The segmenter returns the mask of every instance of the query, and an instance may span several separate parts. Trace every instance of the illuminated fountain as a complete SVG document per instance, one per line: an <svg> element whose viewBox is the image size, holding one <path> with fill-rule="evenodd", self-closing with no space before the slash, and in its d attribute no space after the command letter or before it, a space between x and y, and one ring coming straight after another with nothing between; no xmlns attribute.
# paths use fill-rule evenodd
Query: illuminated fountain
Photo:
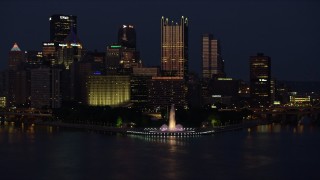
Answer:
<svg viewBox="0 0 320 180"><path fill-rule="evenodd" d="M165 124L160 127L160 131L168 131L170 132L183 131L183 126L179 124L176 125L175 115L175 111L174 104L171 105L171 106L169 118L169 126L168 126Z"/></svg>
<svg viewBox="0 0 320 180"><path fill-rule="evenodd" d="M173 103L171 106L169 117L169 125L165 124L160 127L160 129L156 128L145 128L142 130L131 130L127 131L128 134L137 135L143 135L155 137L169 137L173 136L180 137L184 137L197 136L206 134L210 134L214 132L214 130L204 131L200 131L195 128L183 128L183 126L179 124L176 124L175 115L175 108Z"/></svg>

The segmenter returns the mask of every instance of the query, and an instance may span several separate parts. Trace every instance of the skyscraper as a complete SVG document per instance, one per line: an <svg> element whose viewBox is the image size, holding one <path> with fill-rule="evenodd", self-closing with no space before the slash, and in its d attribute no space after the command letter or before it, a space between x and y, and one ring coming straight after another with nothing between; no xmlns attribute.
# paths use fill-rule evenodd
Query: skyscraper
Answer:
<svg viewBox="0 0 320 180"><path fill-rule="evenodd" d="M36 69L31 69L31 88L30 86L31 94L31 107L37 108L41 108L45 107L50 108L58 108L61 106L60 75L60 71L59 69L49 68L44 67L46 68L41 67Z"/></svg>
<svg viewBox="0 0 320 180"><path fill-rule="evenodd" d="M120 68L120 64L122 51L122 46L117 44L115 44L113 45L107 46L106 55L106 64L105 62L107 73L110 74L115 74L117 73L119 68Z"/></svg>
<svg viewBox="0 0 320 180"><path fill-rule="evenodd" d="M251 56L250 59L250 91L252 103L253 106L263 106L270 105L271 101L271 59L269 56L265 56L263 53L259 53L255 56Z"/></svg>
<svg viewBox="0 0 320 180"><path fill-rule="evenodd" d="M57 15L53 15L49 18L50 24L50 41L58 44L61 43L63 43L66 37L70 34L71 30L71 28L76 35L77 33L77 16L70 15L66 15L56 14Z"/></svg>
<svg viewBox="0 0 320 180"><path fill-rule="evenodd" d="M28 96L27 79L27 73L24 69L25 61L25 52L21 50L17 44L16 42L9 53L8 60L8 68L6 81L7 89L7 93L6 101L7 99L7 104L9 107L19 105L25 105L27 101Z"/></svg>
<svg viewBox="0 0 320 180"><path fill-rule="evenodd" d="M136 32L133 25L121 25L123 26L119 28L118 33L118 44L122 46L122 47L131 48L136 48Z"/></svg>
<svg viewBox="0 0 320 180"><path fill-rule="evenodd" d="M168 18L162 17L161 22L161 67L162 73L166 76L172 76L185 77L188 73L188 19L182 16L181 19L180 24L173 21L170 22Z"/></svg>
<svg viewBox="0 0 320 180"><path fill-rule="evenodd" d="M60 43L59 45L58 54L58 64L63 64L66 69L69 69L70 65L74 62L79 62L83 54L83 47L78 37L73 30L71 30L69 35L65 38L64 43Z"/></svg>
<svg viewBox="0 0 320 180"><path fill-rule="evenodd" d="M204 34L202 37L202 75L204 79L216 78L221 77L225 77L224 66L224 62L222 58L221 53L220 44L218 40L214 39L212 34Z"/></svg>
<svg viewBox="0 0 320 180"><path fill-rule="evenodd" d="M14 44L10 52L9 51L8 62L8 66L10 70L15 70L15 71L19 69L25 61L25 53L22 51L21 50L17 44L18 43L14 43Z"/></svg>

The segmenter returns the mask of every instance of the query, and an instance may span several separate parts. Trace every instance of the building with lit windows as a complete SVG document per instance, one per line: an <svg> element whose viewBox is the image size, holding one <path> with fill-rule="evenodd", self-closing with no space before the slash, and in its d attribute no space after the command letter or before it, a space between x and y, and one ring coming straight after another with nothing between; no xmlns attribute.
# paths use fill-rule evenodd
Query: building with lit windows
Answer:
<svg viewBox="0 0 320 180"><path fill-rule="evenodd" d="M63 64L66 69L69 69L71 64L74 62L76 62L80 61L84 53L82 44L79 39L75 32L71 31L69 35L65 38L64 43L59 43L58 56L58 64Z"/></svg>
<svg viewBox="0 0 320 180"><path fill-rule="evenodd" d="M0 108L5 108L6 106L6 97L2 96L0 98Z"/></svg>
<svg viewBox="0 0 320 180"><path fill-rule="evenodd" d="M185 81L182 77L152 77L152 79L148 81L148 90L149 108L153 111L164 109L171 106L173 104L174 104L176 108L188 108L187 99L187 94L188 90Z"/></svg>
<svg viewBox="0 0 320 180"><path fill-rule="evenodd" d="M38 66L42 64L43 60L43 55L42 51L28 50L30 51L25 51L26 63L28 65L32 67Z"/></svg>
<svg viewBox="0 0 320 180"><path fill-rule="evenodd" d="M132 69L134 68L138 68L142 67L142 63L139 57L139 52L135 50L137 49L131 48L127 48L117 44L107 46L106 57L106 69L108 74L110 74L127 75L132 74Z"/></svg>
<svg viewBox="0 0 320 180"><path fill-rule="evenodd" d="M148 81L152 79L152 77L155 77L159 75L159 68L155 67L144 67L142 68L133 68L133 72L131 76L130 86L131 88L131 100L132 106L139 109L143 111L147 111L148 99Z"/></svg>
<svg viewBox="0 0 320 180"><path fill-rule="evenodd" d="M55 43L51 42L43 42L42 45L42 54L46 62L47 61L51 63L49 64L55 65L53 64L57 64L56 58L57 54L57 52L56 54L57 49L55 45Z"/></svg>
<svg viewBox="0 0 320 180"><path fill-rule="evenodd" d="M254 106L260 106L258 107L266 106L270 105L272 99L271 98L271 58L261 53L259 53L255 56L251 56L250 59L250 92L252 104Z"/></svg>
<svg viewBox="0 0 320 180"><path fill-rule="evenodd" d="M77 33L77 16L70 15L66 15L56 14L54 15L53 15L49 18L50 24L50 42L55 43L57 46L59 43L63 43L65 39L70 33L72 30L76 35Z"/></svg>
<svg viewBox="0 0 320 180"><path fill-rule="evenodd" d="M169 76L186 77L188 73L188 19L182 16L180 22L181 23L177 23L168 19L169 18L162 17L161 22L161 70L164 76Z"/></svg>
<svg viewBox="0 0 320 180"><path fill-rule="evenodd" d="M311 97L309 96L305 96L299 95L301 96L293 95L295 96L290 96L290 103L287 105L292 106L298 107L307 106L311 106Z"/></svg>
<svg viewBox="0 0 320 180"><path fill-rule="evenodd" d="M130 76L104 75L90 75L92 76L88 76L87 83L87 95L88 99L87 101L88 105L93 106L121 106L126 105L131 102L130 101Z"/></svg>
<svg viewBox="0 0 320 180"><path fill-rule="evenodd" d="M216 39L214 39L212 34L204 34L202 37L202 76L204 79L208 79L221 77L225 77L224 66L224 62L221 55L220 42Z"/></svg>
<svg viewBox="0 0 320 180"><path fill-rule="evenodd" d="M105 62L107 73L110 74L117 74L118 69L120 68L120 64L122 51L122 46L117 44L113 44L115 45L111 45L107 46L106 55L106 64Z"/></svg>

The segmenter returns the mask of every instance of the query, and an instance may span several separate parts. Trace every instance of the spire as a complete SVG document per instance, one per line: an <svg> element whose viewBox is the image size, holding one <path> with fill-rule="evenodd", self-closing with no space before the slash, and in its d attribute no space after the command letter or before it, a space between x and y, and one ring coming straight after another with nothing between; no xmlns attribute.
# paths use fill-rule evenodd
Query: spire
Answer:
<svg viewBox="0 0 320 180"><path fill-rule="evenodd" d="M11 51L21 51L21 50L17 44L18 43L14 43L13 47L12 47Z"/></svg>

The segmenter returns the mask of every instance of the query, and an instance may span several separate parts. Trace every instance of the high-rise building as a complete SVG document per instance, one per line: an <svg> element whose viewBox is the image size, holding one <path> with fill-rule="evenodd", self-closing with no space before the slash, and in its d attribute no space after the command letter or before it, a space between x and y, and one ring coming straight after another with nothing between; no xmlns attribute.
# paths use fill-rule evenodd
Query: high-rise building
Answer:
<svg viewBox="0 0 320 180"><path fill-rule="evenodd" d="M152 79L148 81L148 93L149 107L150 109L155 111L158 109L164 109L171 106L173 104L174 104L176 108L187 108L187 91L188 91L185 80L181 77L152 77Z"/></svg>
<svg viewBox="0 0 320 180"><path fill-rule="evenodd" d="M9 69L7 72L7 83L6 81L7 87L7 106L11 107L16 106L23 106L27 105L27 100L29 96L28 85L27 78L28 80L28 73L24 70L20 70L16 71L12 70Z"/></svg>
<svg viewBox="0 0 320 180"><path fill-rule="evenodd" d="M118 33L118 44L122 46L122 47L131 48L136 48L136 32L133 25L121 25L123 26L119 28Z"/></svg>
<svg viewBox="0 0 320 180"><path fill-rule="evenodd" d="M60 75L60 71L59 69L49 68L39 68L35 69L31 69L31 107L38 108L58 108L61 106Z"/></svg>
<svg viewBox="0 0 320 180"><path fill-rule="evenodd" d="M122 51L122 46L120 45L115 44L113 45L107 46L106 57L106 64L105 62L107 73L110 74L116 74L119 68L120 68L120 64Z"/></svg>
<svg viewBox="0 0 320 180"><path fill-rule="evenodd" d="M188 19L182 16L180 24L173 21L169 21L169 19L162 17L161 22L161 69L162 73L166 76L174 76L185 77L188 73Z"/></svg>
<svg viewBox="0 0 320 180"><path fill-rule="evenodd" d="M77 16L70 15L66 15L56 14L54 15L53 15L49 18L50 24L50 42L56 43L58 45L59 43L63 43L65 39L70 33L72 30L76 35L77 33Z"/></svg>
<svg viewBox="0 0 320 180"><path fill-rule="evenodd" d="M224 66L224 62L222 58L221 53L220 44L218 40L214 39L212 34L204 34L202 37L202 75L204 79L217 78L221 77L225 77Z"/></svg>
<svg viewBox="0 0 320 180"><path fill-rule="evenodd" d="M44 58L44 60L48 62L52 65L57 64L57 52L56 54L57 49L55 45L55 43L51 42L43 42L42 45L42 53L44 54L42 54Z"/></svg>
<svg viewBox="0 0 320 180"><path fill-rule="evenodd" d="M7 88L6 92L7 90L6 96L7 104L9 107L14 106L26 105L27 99L28 98L27 73L24 69L25 57L25 52L21 51L21 50L17 44L16 42L9 53L8 60L8 68L6 76L6 82Z"/></svg>
<svg viewBox="0 0 320 180"><path fill-rule="evenodd" d="M70 31L70 34L65 38L64 42L59 44L58 53L58 64L63 64L66 69L69 69L70 65L74 62L76 62L80 61L82 57L84 52L82 44L74 31Z"/></svg>
<svg viewBox="0 0 320 180"><path fill-rule="evenodd" d="M263 53L259 53L255 56L251 56L250 59L250 91L252 103L253 106L257 106L261 107L263 106L270 105L271 101L271 59L269 56L265 56Z"/></svg>
<svg viewBox="0 0 320 180"><path fill-rule="evenodd" d="M152 79L152 77L154 77L158 76L159 72L159 68L155 67L144 67L142 68L133 68L133 72L131 78L130 84L131 88L130 87L131 93L131 102L133 106L134 107L139 109L143 111L147 111L148 100L148 81Z"/></svg>
<svg viewBox="0 0 320 180"><path fill-rule="evenodd" d="M43 55L42 51L28 50L30 51L25 51L26 63L30 67L35 67L41 65L43 60Z"/></svg>
<svg viewBox="0 0 320 180"><path fill-rule="evenodd" d="M131 74L133 68L142 66L142 63L139 57L139 52L138 52L133 48L127 48L117 44L112 44L114 45L107 46L106 57L106 64L105 62L107 73L110 74Z"/></svg>
<svg viewBox="0 0 320 180"><path fill-rule="evenodd" d="M11 70L16 70L14 71L21 69L23 65L23 64L25 61L25 53L22 51L21 50L17 44L16 42L11 49L10 53L9 51L8 60L8 68Z"/></svg>

